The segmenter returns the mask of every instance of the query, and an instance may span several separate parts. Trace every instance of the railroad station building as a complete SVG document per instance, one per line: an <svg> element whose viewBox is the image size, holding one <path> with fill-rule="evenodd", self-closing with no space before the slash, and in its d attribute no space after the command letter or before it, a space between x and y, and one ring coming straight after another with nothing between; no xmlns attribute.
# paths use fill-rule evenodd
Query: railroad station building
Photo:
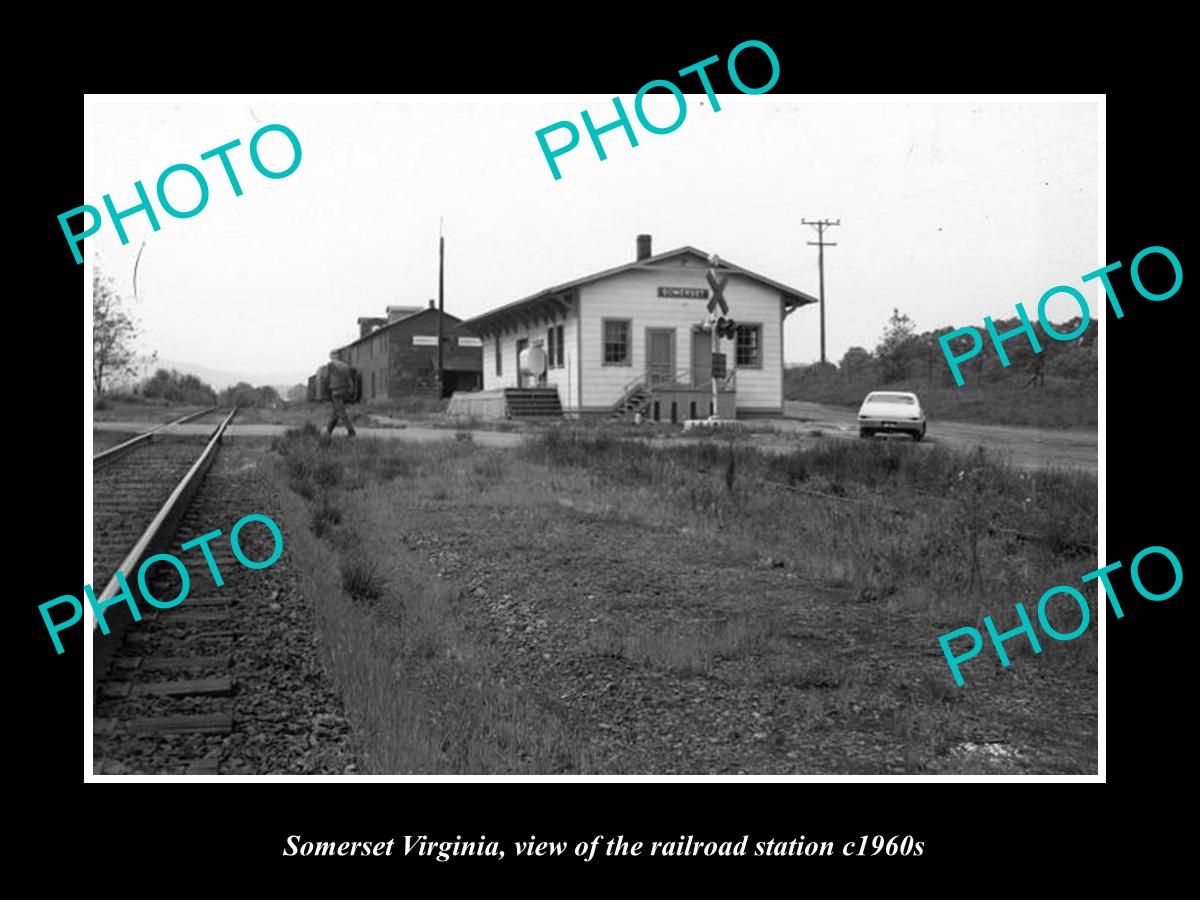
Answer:
<svg viewBox="0 0 1200 900"><path fill-rule="evenodd" d="M416 396L437 397L438 335L438 311L431 299L428 306L387 306L385 317L362 317L358 318L359 338L338 349L340 359L360 370L362 378L362 402L393 400ZM482 356L481 341L477 334L452 315L441 313L444 380L441 394L446 397L455 391L475 391L482 386Z"/></svg>
<svg viewBox="0 0 1200 900"><path fill-rule="evenodd" d="M465 321L464 326L482 339L483 394L532 394L538 389L553 389L565 415L623 415L635 411L659 421L704 418L712 413L712 334L704 325L711 293L708 282L709 254L689 245L654 256L649 235L639 235L633 261L542 290ZM723 291L737 335L718 339L717 348L726 358L726 375L718 377L717 414L724 418L783 415L783 327L786 317L800 307L818 302L813 296L722 259L717 273L729 276ZM519 370L518 361L525 348L539 347L545 354L546 366L536 377Z"/></svg>

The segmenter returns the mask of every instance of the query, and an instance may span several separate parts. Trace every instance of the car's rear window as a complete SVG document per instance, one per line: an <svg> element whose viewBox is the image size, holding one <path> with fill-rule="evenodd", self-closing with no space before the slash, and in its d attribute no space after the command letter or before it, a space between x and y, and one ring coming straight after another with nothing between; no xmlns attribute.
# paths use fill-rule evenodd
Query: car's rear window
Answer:
<svg viewBox="0 0 1200 900"><path fill-rule="evenodd" d="M910 396L902 394L884 393L874 393L868 396L867 401L870 402L893 403L911 405L915 405L915 399Z"/></svg>

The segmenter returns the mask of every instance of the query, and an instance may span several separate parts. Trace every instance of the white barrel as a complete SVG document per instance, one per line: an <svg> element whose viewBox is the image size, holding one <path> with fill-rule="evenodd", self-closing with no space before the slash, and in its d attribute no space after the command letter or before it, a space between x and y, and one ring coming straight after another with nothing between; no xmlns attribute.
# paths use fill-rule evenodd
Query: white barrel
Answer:
<svg viewBox="0 0 1200 900"><path fill-rule="evenodd" d="M539 347L527 347L520 353L518 364L521 372L539 378L546 370L546 353Z"/></svg>

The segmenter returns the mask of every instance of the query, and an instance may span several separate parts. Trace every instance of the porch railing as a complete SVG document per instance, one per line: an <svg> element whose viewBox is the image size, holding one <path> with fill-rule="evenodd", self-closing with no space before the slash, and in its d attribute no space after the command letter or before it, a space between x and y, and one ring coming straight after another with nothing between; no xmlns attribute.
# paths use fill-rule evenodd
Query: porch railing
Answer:
<svg viewBox="0 0 1200 900"><path fill-rule="evenodd" d="M668 367L650 366L640 380L651 390L704 390L711 391L712 387L711 369L706 367L687 367L672 369ZM736 370L731 370L722 378L718 379L718 392L736 391Z"/></svg>
<svg viewBox="0 0 1200 900"><path fill-rule="evenodd" d="M613 417L626 415L631 409L643 410L649 407L656 393L667 392L695 391L710 394L712 390L712 377L710 368L692 367L676 368L652 366L624 385L620 398L613 406ZM718 393L736 392L736 369L717 380Z"/></svg>

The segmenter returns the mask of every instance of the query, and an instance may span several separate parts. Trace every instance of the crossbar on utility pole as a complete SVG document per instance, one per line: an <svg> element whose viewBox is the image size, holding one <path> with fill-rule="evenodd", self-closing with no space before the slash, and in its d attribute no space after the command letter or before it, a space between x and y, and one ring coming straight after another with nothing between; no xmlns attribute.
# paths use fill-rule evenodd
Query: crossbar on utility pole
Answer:
<svg viewBox="0 0 1200 900"><path fill-rule="evenodd" d="M827 219L812 221L802 218L802 224L810 225L816 229L818 234L818 242L810 241L806 244L819 247L819 296L820 318L820 360L823 365L826 361L825 295L824 288L823 252L825 246L837 246L836 242L825 242L824 233L827 228L840 225L840 219L831 221Z"/></svg>

